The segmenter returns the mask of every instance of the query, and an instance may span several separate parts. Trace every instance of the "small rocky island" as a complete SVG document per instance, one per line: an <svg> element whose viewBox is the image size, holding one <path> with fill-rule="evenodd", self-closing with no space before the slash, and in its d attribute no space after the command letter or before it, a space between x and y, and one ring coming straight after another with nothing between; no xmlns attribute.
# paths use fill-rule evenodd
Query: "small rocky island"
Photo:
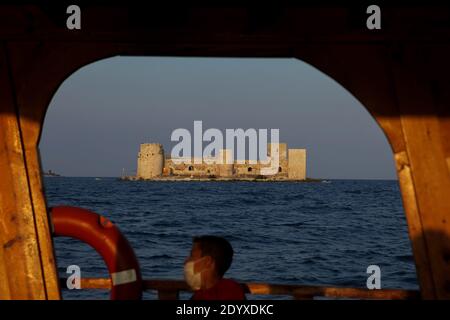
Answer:
<svg viewBox="0 0 450 320"><path fill-rule="evenodd" d="M220 149L216 158L203 159L189 158L190 159L179 158L173 159L168 155L164 155L164 149L162 145L158 143L145 143L140 145L137 162L137 172L135 176L122 176L121 180L186 181L322 181L317 179L311 179L306 177L306 149L288 149L286 143L269 143L267 148L269 163L262 163L258 161L251 161L247 160L239 162L232 159L232 150L228 149ZM273 155L278 153L278 161L274 161ZM272 167L276 162L276 168Z"/></svg>

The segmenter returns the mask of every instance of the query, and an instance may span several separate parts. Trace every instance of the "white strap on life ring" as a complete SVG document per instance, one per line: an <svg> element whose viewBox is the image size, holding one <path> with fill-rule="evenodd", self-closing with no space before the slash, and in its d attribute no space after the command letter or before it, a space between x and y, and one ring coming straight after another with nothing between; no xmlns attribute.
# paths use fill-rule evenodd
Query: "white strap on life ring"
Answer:
<svg viewBox="0 0 450 320"><path fill-rule="evenodd" d="M112 284L113 286L125 284L133 282L137 280L136 272L135 269L129 269L124 271L116 272L111 274Z"/></svg>

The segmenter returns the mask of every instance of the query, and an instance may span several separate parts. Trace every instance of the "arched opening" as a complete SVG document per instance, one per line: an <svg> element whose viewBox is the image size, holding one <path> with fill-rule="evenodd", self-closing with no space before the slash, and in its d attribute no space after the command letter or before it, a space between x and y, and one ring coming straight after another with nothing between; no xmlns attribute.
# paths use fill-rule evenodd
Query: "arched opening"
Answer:
<svg viewBox="0 0 450 320"><path fill-rule="evenodd" d="M278 277L267 272L277 266L261 259L255 267L247 265L251 257L262 248L257 244L266 238L261 230L250 243L243 239L242 234L247 234L255 227L251 224L258 220L257 216L252 217L257 220L246 219L234 212L230 212L215 206L215 215L209 216L211 224L206 227L215 232L222 232L223 223L215 222L213 218L224 214L232 216L227 222L229 226L240 220L243 229L235 230L228 235L232 240L238 242L237 249L249 259L239 255L233 264L237 268L230 270L237 277L246 276L246 280L259 280L271 282L319 284L323 283L356 286L360 278L364 286L366 278L360 275L366 271L357 269L363 265L372 263L369 258L364 256L365 252L370 252L371 257L375 256L382 261L386 250L398 250L398 254L393 254L387 268L388 275L395 275L397 268L407 269L406 275L400 276L400 281L394 276L387 279L387 286L403 288L416 287L414 268L409 246L397 182L391 180L385 184L382 179L395 179L395 172L391 155L386 153L388 150L386 141L380 138L380 130L367 112L356 112L351 119L342 111L349 102L353 111L362 106L344 90L339 87L340 91L334 91L338 102L328 100L328 106L312 114L312 106L306 113L315 126L325 133L315 142L303 142L307 150L311 150L308 160L310 176L334 181L330 183L310 184L288 192L275 191L278 204L287 206L291 203L298 207L289 207L284 220L271 225L278 235L265 244L271 247L275 242L288 243L288 246L278 253L279 248L262 254L270 255L276 253L278 262L285 262L285 273ZM122 114L119 104L106 103L107 92L112 91L100 85L91 101L68 113L73 116L81 112L84 118L91 116L95 119L101 119L100 115L108 114L109 125L116 129L121 128L123 132L132 133L120 139L124 139L119 157L116 149L119 139L108 145L106 138L108 134L99 135L102 139L102 154L96 153L96 145L85 144L83 153L78 150L78 154L85 154L86 158L81 155L80 163L86 160L105 163L107 159L121 159L129 164L134 161L136 142L128 140L130 136L139 137L148 136L148 121L152 121L150 127L162 128L162 118L166 118L163 111L173 100L172 91L166 90L165 95L166 101L160 104L153 104L150 109L154 110L152 120L142 115L144 108L136 105ZM173 269L169 272L162 270L166 264L180 264L173 257L181 255L173 247L167 255L156 251L149 253L142 246L141 240L130 229L126 229L134 242L136 250L144 262L143 267L150 266L152 271L147 277L169 276L173 278L180 278L179 270ZM78 128L72 128L64 123L56 123L53 119L58 119L58 114L70 94L69 87L63 86L54 99L46 121L46 130L63 130L68 135L63 144L69 146L79 144ZM295 143L299 136L314 136L317 132L305 122L297 123L302 117L290 108L285 107L280 113L279 118L275 118L275 127L285 125L296 130L286 132L284 138ZM237 208L242 202L256 213L261 214L258 205L263 200L264 189L255 185L255 191L239 184L238 192L244 193L242 197L230 191L231 198L221 199L226 204L233 203ZM58 171L58 163L67 162L54 151L52 159L48 157L52 148L61 150L61 136L44 132L41 148L44 161L44 169ZM95 64L106 72L110 66L106 60L92 65L93 69L81 70L67 80L74 81L71 85L77 92L72 96L80 99L79 93L88 88L82 84L87 75L95 76ZM82 205L88 205L95 209L110 212L117 215L116 220L121 215L110 200L109 206L84 194L87 198L80 200L63 195L62 200ZM180 185L168 193L173 192L178 195L190 192L193 197L191 205L204 205L204 196L198 199L198 195L208 191L217 193L220 188L215 189L210 187L198 186L189 191ZM381 225L397 225L399 229L388 231L381 249L372 242L368 234L376 235L374 227L378 223L378 219L386 219ZM146 184L131 184L127 186L137 193L155 201L162 201L152 197L161 192L161 185ZM207 109L207 104L198 107L193 103L188 106L192 115L188 123L171 117L171 128L183 128L192 125L192 121ZM290 92L307 85L308 81L304 78L299 84L285 87L277 86L275 92L280 96L289 97L293 106L304 105ZM164 237L158 230L171 230L172 226L163 221L168 218L162 216L145 224L152 226L154 232ZM336 90L337 84L316 70L316 75L308 79L319 87L326 80L333 90ZM236 108L242 118L255 119L253 111L245 109L235 99L236 95L231 95L232 99L229 103L236 104ZM114 84L123 87L134 83L143 85L142 81L135 82L130 72L114 78L119 80ZM333 194L331 186L337 186L340 199L337 206L329 199L323 198L320 193ZM270 128L271 123L268 119L258 118L255 127ZM139 208L132 212L140 219L145 219L149 209ZM347 271L335 269L333 261L340 256L350 257L338 264ZM365 177L375 181L366 184L359 179L345 180L345 174L355 174L349 178ZM168 135L151 133L151 141L168 140ZM253 89L253 95L258 96L270 87L266 82L258 89ZM355 143L365 141L360 150L342 143L349 140ZM61 167L63 171L78 175L75 167L70 166L74 162ZM391 194L384 206L374 194ZM52 195L60 186L50 186L54 181L46 179L47 188ZM321 246L311 251L307 249L308 245L319 238ZM174 79L162 77L158 80L162 82L161 87L173 84ZM311 106L325 105L327 100L314 100L309 96ZM209 79L205 78L201 80L202 91L209 91ZM251 122L230 122L236 127L251 127ZM354 234L361 230L361 224L372 231L355 237ZM102 174L85 173L90 176L105 175L106 166L95 168ZM235 112L221 113L222 119L234 119ZM214 123L212 116L207 118L206 127L221 127ZM368 167L360 164L373 163L371 176L364 176ZM192 221L199 221L199 215L193 210L188 213ZM274 206L262 210L267 213L277 212L281 207ZM87 125L86 131L95 136L97 127ZM133 94L129 92L129 96L118 97L115 101L126 102ZM292 61L302 65L302 71L310 71L311 67L298 61ZM108 110L118 111L120 116L109 118ZM375 162L370 159L372 154L385 154ZM181 94L185 102L187 97L193 94L185 89ZM126 67L118 66L123 73L129 66L135 72L129 59ZM267 273L252 274L251 269L260 270L261 266ZM338 216L346 218L337 219L336 225L330 225L329 220ZM299 247L301 253L291 260L287 259L294 251L298 252ZM187 234L194 232L189 226L185 231L183 240L188 239ZM288 80L295 84L294 71L288 74ZM185 106L170 110L172 114L178 114ZM172 244L182 240L178 235L170 234L174 239ZM261 105L266 113L271 109L271 104ZM127 119L133 119L134 127L124 124ZM387 248L387 242L400 244L393 248ZM188 250L189 242L176 249ZM221 111L221 105L215 105L214 113ZM332 127L330 119L339 123L338 127ZM366 208L366 203L374 203L374 208ZM389 166L388 170L383 172L381 164ZM284 237L289 233L293 234L292 240ZM214 59L206 59L206 64L212 64ZM170 206L172 212L176 212L177 206ZM149 231L144 228L138 231L144 234ZM308 272L312 267L316 270L313 275ZM162 61L161 66L169 67L168 63ZM370 130L379 130L373 135L369 134ZM129 114L132 109L140 115ZM193 171L195 167L189 166L187 171ZM66 118L67 114L61 113L59 117ZM251 71L256 72L258 68L253 66ZM127 221L122 221L119 226L125 225ZM252 167L248 167L247 172L252 172ZM151 241L162 241L154 237ZM356 266L353 261L357 261L361 265ZM93 104L99 108L96 113ZM85 166L80 172L91 167ZM162 76L167 71L159 71ZM58 199L52 197L50 203ZM106 183L102 188L109 189ZM268 100L274 104L277 100ZM326 260L325 254L332 260ZM155 80L152 85L159 85ZM341 246L336 249L336 242ZM245 65L248 59L239 66ZM345 201L353 204L348 206ZM280 166L277 172L282 172ZM328 146L321 148L317 145ZM261 97L258 102L263 103ZM356 130L360 135L355 135ZM138 197L133 200L143 199ZM346 154L350 156L342 158ZM287 270L293 270L290 274Z"/></svg>

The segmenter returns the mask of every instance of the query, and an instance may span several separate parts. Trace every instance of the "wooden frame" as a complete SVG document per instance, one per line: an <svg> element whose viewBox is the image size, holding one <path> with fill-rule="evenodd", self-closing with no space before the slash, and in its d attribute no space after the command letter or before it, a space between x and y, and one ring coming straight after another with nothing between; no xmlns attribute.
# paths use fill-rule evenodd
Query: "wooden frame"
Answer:
<svg viewBox="0 0 450 320"><path fill-rule="evenodd" d="M409 8L401 7L383 9L383 24L387 27L378 32L364 29L365 13L358 8L291 7L283 5L272 7L243 6L215 7L183 6L179 8L153 7L148 11L126 4L119 6L84 5L82 31L70 31L65 28L65 8L34 5L0 6L0 89L0 299L61 299L41 173L38 144L47 107L58 86L71 74L86 64L114 55L135 55L233 57L294 57L309 63L339 82L363 104L382 128L393 150L422 296L426 299L450 299L450 293L450 189L450 83L447 77L450 72L450 39L449 12L438 7Z"/></svg>

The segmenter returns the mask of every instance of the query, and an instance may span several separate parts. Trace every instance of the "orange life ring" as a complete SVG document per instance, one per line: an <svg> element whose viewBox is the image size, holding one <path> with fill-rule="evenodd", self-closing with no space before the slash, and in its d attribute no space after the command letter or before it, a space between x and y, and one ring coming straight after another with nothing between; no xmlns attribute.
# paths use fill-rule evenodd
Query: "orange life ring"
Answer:
<svg viewBox="0 0 450 320"><path fill-rule="evenodd" d="M51 214L53 226L53 232L54 236L65 236L75 238L86 243L95 249L102 257L106 264L109 271L111 282L111 299L117 300L142 299L142 279L139 264L133 249L126 238L114 224L106 218L100 215L85 209L67 206L59 206L51 209Z"/></svg>

